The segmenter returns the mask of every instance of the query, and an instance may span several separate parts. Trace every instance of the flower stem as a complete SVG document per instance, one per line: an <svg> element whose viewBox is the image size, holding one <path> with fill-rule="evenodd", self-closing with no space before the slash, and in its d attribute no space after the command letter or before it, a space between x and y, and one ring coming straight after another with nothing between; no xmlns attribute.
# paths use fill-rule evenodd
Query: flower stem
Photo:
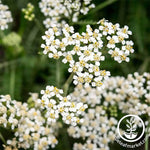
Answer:
<svg viewBox="0 0 150 150"><path fill-rule="evenodd" d="M21 58L17 59L9 61L8 61L1 63L0 64L0 69L13 65L14 65L21 61L23 59Z"/></svg>
<svg viewBox="0 0 150 150"><path fill-rule="evenodd" d="M145 139L145 150L148 150L149 146L149 133L150 123L150 119L148 125L146 132Z"/></svg>
<svg viewBox="0 0 150 150"><path fill-rule="evenodd" d="M37 25L41 31L43 34L45 30L43 26L39 21L39 20L35 18L34 21Z"/></svg>
<svg viewBox="0 0 150 150"><path fill-rule="evenodd" d="M69 88L69 86L71 83L72 82L74 73L72 72L69 77L65 83L63 88L64 92L64 96L66 96Z"/></svg>
<svg viewBox="0 0 150 150"><path fill-rule="evenodd" d="M5 145L6 143L6 142L2 134L0 132L0 138Z"/></svg>
<svg viewBox="0 0 150 150"><path fill-rule="evenodd" d="M15 84L15 65L11 65L11 69L10 78L10 94L12 98L14 98L14 94Z"/></svg>
<svg viewBox="0 0 150 150"><path fill-rule="evenodd" d="M145 140L145 150L148 150L149 140L149 136L146 135Z"/></svg>
<svg viewBox="0 0 150 150"><path fill-rule="evenodd" d="M97 11L106 7L109 5L110 5L118 0L108 0L106 1L105 1L97 6L96 5L95 9L94 9L88 14L92 13L96 13Z"/></svg>
<svg viewBox="0 0 150 150"><path fill-rule="evenodd" d="M0 37L3 38L4 38L5 35L3 31L0 30Z"/></svg>
<svg viewBox="0 0 150 150"><path fill-rule="evenodd" d="M60 62L61 61L57 60L56 65L56 82L58 89L60 85Z"/></svg>
<svg viewBox="0 0 150 150"><path fill-rule="evenodd" d="M84 21L73 22L73 26L75 24L81 25L85 25L89 24L92 25L96 25L98 23L92 20L82 20Z"/></svg>

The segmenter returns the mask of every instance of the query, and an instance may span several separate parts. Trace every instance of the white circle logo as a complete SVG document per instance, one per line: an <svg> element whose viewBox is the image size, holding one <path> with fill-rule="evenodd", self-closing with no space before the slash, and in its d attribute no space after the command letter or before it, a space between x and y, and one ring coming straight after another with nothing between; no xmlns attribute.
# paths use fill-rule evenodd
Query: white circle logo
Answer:
<svg viewBox="0 0 150 150"><path fill-rule="evenodd" d="M145 126L142 120L139 116L135 115L127 115L123 117L122 117L119 122L117 127L117 131L121 139L122 139L127 142L135 142L139 140L141 138L142 138L143 135L145 131Z"/></svg>

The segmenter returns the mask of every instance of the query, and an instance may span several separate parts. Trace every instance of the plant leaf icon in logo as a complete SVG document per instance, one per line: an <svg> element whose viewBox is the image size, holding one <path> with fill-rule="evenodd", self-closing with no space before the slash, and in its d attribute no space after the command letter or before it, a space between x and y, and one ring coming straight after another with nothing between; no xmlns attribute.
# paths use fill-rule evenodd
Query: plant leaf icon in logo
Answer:
<svg viewBox="0 0 150 150"><path fill-rule="evenodd" d="M133 117L131 117L129 121L127 118L126 122L127 122L126 126L127 128L125 133L124 131L124 136L129 139L133 139L137 137L137 132L135 132L137 128L137 124L135 122L135 118Z"/></svg>

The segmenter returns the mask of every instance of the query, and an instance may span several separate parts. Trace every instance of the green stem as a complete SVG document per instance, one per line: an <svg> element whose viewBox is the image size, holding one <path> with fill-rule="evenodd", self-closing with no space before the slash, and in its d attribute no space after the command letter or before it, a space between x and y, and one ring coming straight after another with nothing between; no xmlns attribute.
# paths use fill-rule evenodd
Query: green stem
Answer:
<svg viewBox="0 0 150 150"><path fill-rule="evenodd" d="M145 150L148 150L149 140L149 136L146 135L145 140Z"/></svg>
<svg viewBox="0 0 150 150"><path fill-rule="evenodd" d="M0 132L0 138L5 145L6 143L6 142L2 134Z"/></svg>
<svg viewBox="0 0 150 150"><path fill-rule="evenodd" d="M149 133L150 123L150 119L148 125L148 126L146 130L145 143L145 150L148 150L149 144Z"/></svg>
<svg viewBox="0 0 150 150"><path fill-rule="evenodd" d="M145 70L146 72L149 65L150 60L149 57L147 59L146 57L142 65L140 66L139 71L141 73L145 72Z"/></svg>
<svg viewBox="0 0 150 150"><path fill-rule="evenodd" d="M11 69L10 78L10 94L12 98L14 98L14 94L15 84L15 65L11 65Z"/></svg>
<svg viewBox="0 0 150 150"><path fill-rule="evenodd" d="M81 25L85 25L89 24L92 25L96 25L98 23L96 22L91 20L87 21L89 20L84 20L82 21L74 22L73 25L76 24Z"/></svg>
<svg viewBox="0 0 150 150"><path fill-rule="evenodd" d="M95 9L94 9L89 13L94 13L101 9L102 9L108 6L109 5L110 5L118 0L108 0L95 7Z"/></svg>
<svg viewBox="0 0 150 150"><path fill-rule="evenodd" d="M34 21L37 25L43 34L45 31L45 30L43 26L39 21L39 20L35 18Z"/></svg>
<svg viewBox="0 0 150 150"><path fill-rule="evenodd" d="M4 38L5 35L3 31L0 30L0 37L3 38Z"/></svg>
<svg viewBox="0 0 150 150"><path fill-rule="evenodd" d="M64 146L66 150L71 150L70 142L68 141L70 141L67 133L67 129L66 127L63 131L64 142Z"/></svg>
<svg viewBox="0 0 150 150"><path fill-rule="evenodd" d="M64 92L64 96L66 96L69 88L69 86L71 83L72 82L74 73L72 72L69 77L65 83L63 88Z"/></svg>
<svg viewBox="0 0 150 150"><path fill-rule="evenodd" d="M19 62L17 61L19 61L23 58L18 58L20 59L11 60L13 61L8 61L1 63L0 64L0 69L6 67L10 65L14 65L15 64Z"/></svg>
<svg viewBox="0 0 150 150"><path fill-rule="evenodd" d="M60 62L61 61L57 60L56 65L56 82L58 89L60 85Z"/></svg>

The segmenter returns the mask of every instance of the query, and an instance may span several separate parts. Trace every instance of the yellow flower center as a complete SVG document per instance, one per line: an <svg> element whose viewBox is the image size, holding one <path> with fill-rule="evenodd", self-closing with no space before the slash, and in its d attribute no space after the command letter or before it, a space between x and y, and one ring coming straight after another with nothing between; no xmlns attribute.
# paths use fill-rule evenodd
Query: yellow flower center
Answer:
<svg viewBox="0 0 150 150"><path fill-rule="evenodd" d="M124 60L126 60L126 56L125 55L121 55L121 59Z"/></svg>
<svg viewBox="0 0 150 150"><path fill-rule="evenodd" d="M69 63L72 59L72 55L67 55L66 58L66 59Z"/></svg>
<svg viewBox="0 0 150 150"><path fill-rule="evenodd" d="M75 107L75 103L73 101L71 104L72 109L73 108Z"/></svg>
<svg viewBox="0 0 150 150"><path fill-rule="evenodd" d="M124 39L124 37L120 36L118 36L118 40L121 41L125 40Z"/></svg>
<svg viewBox="0 0 150 150"><path fill-rule="evenodd" d="M104 76L106 76L106 71L104 69L102 72L101 70L101 75Z"/></svg>
<svg viewBox="0 0 150 150"><path fill-rule="evenodd" d="M53 31L56 32L58 31L58 28L57 27L53 27Z"/></svg>
<svg viewBox="0 0 150 150"><path fill-rule="evenodd" d="M114 51L113 50L111 57L115 57L119 55L118 52Z"/></svg>
<svg viewBox="0 0 150 150"><path fill-rule="evenodd" d="M55 87L54 87L53 91L56 95L57 94L59 93L59 89Z"/></svg>
<svg viewBox="0 0 150 150"><path fill-rule="evenodd" d="M85 63L86 64L84 60L80 60L80 65L83 67L85 67Z"/></svg>
<svg viewBox="0 0 150 150"><path fill-rule="evenodd" d="M78 46L74 46L74 51L76 51L76 52L80 50L80 47Z"/></svg>
<svg viewBox="0 0 150 150"><path fill-rule="evenodd" d="M55 119L55 114L54 113L50 113L50 118Z"/></svg>
<svg viewBox="0 0 150 150"><path fill-rule="evenodd" d="M59 111L62 113L64 110L64 108L62 107L60 107Z"/></svg>
<svg viewBox="0 0 150 150"><path fill-rule="evenodd" d="M99 87L103 85L104 84L100 81L97 81L96 84L97 87Z"/></svg>
<svg viewBox="0 0 150 150"><path fill-rule="evenodd" d="M84 53L85 56L89 56L90 55L90 51L89 50L85 50Z"/></svg>
<svg viewBox="0 0 150 150"><path fill-rule="evenodd" d="M71 120L71 116L69 114L66 118L67 120Z"/></svg>
<svg viewBox="0 0 150 150"><path fill-rule="evenodd" d="M115 44L114 38L113 40L112 37L109 41L109 44Z"/></svg>
<svg viewBox="0 0 150 150"><path fill-rule="evenodd" d="M46 94L50 94L50 91L48 90L45 91Z"/></svg>
<svg viewBox="0 0 150 150"><path fill-rule="evenodd" d="M130 51L133 47L129 45L126 45L126 49Z"/></svg>
<svg viewBox="0 0 150 150"><path fill-rule="evenodd" d="M100 61L100 56L99 56L96 54L94 54L94 60L96 61Z"/></svg>
<svg viewBox="0 0 150 150"><path fill-rule="evenodd" d="M55 59L59 59L60 55L59 57L58 53L54 53L56 54L53 54L53 58Z"/></svg>
<svg viewBox="0 0 150 150"><path fill-rule="evenodd" d="M81 111L85 111L85 109L82 105L79 110Z"/></svg>
<svg viewBox="0 0 150 150"><path fill-rule="evenodd" d="M65 45L62 41L59 46L61 47L59 48L64 48L65 46Z"/></svg>
<svg viewBox="0 0 150 150"><path fill-rule="evenodd" d="M69 101L68 100L67 97L64 97L63 100L65 102Z"/></svg>
<svg viewBox="0 0 150 150"><path fill-rule="evenodd" d="M85 82L90 83L92 79L88 76L86 77L85 78Z"/></svg>
<svg viewBox="0 0 150 150"><path fill-rule="evenodd" d="M97 66L93 66L93 70L94 72L98 72L99 71L99 67Z"/></svg>
<svg viewBox="0 0 150 150"><path fill-rule="evenodd" d="M89 40L90 37L88 33L85 33L87 34L83 37L87 40Z"/></svg>
<svg viewBox="0 0 150 150"><path fill-rule="evenodd" d="M73 66L72 68L73 72L75 72L79 69L78 68L77 66Z"/></svg>
<svg viewBox="0 0 150 150"><path fill-rule="evenodd" d="M85 82L84 81L83 77L78 77L78 81L81 83Z"/></svg>
<svg viewBox="0 0 150 150"><path fill-rule="evenodd" d="M49 108L52 108L53 106L52 102L51 104L50 102L48 105Z"/></svg>

